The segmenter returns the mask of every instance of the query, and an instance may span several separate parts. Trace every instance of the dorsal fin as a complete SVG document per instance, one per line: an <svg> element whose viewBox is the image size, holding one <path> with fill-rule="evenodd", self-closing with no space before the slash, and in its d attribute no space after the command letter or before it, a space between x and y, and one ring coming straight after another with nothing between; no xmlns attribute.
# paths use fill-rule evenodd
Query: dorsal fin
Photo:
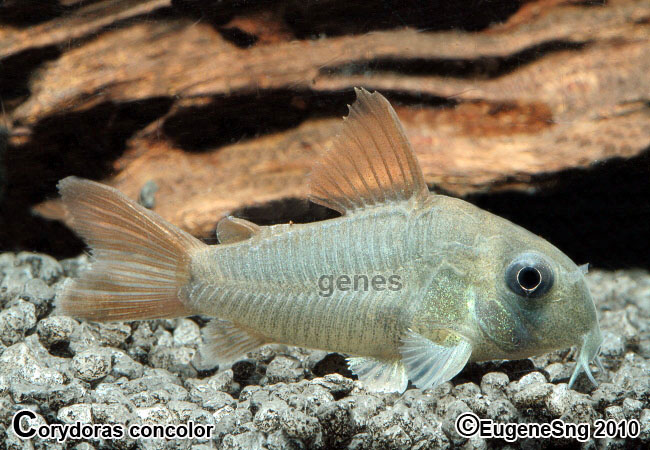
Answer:
<svg viewBox="0 0 650 450"><path fill-rule="evenodd" d="M387 100L380 94L376 92L372 94L363 89L354 88L358 99L349 108L349 114L346 118L340 135L335 139L333 146L314 167L311 176L310 200L342 213L391 201L400 201L415 197L423 199L429 194L421 169L395 112Z"/></svg>
<svg viewBox="0 0 650 450"><path fill-rule="evenodd" d="M217 236L221 244L232 243L248 239L260 232L261 227L247 220L231 216L227 216L220 220L217 225Z"/></svg>

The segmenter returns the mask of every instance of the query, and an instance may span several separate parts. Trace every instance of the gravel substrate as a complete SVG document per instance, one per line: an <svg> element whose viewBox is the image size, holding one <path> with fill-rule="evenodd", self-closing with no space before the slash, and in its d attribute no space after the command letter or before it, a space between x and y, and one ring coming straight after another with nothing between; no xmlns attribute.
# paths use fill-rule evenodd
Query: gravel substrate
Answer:
<svg viewBox="0 0 650 450"><path fill-rule="evenodd" d="M268 345L233 366L231 370L219 372L203 363L199 347L204 320L200 318L107 324L87 323L61 316L51 316L53 300L63 281L88 263L86 256L60 262L46 255L27 253L0 255L0 449L129 448L266 449L339 448L358 449L543 448L558 446L596 448L648 448L650 444L650 275L644 271L591 272L587 278L598 307L604 338L601 357L607 373L595 373L600 386L595 389L583 375L576 384L577 392L565 386L574 364L573 351L563 350L527 360L471 364L452 381L427 392L412 388L402 395L369 393L352 378L341 355ZM566 422L593 422L598 419L638 419L642 433L635 439L592 439L582 443L560 439L521 439L512 443L494 439L463 438L455 432L454 421L464 411L504 422L549 422L558 417ZM13 414L22 409L34 410L37 423L64 424L79 421L97 424L182 423L192 422L215 425L213 439L175 440L94 439L59 442L40 439L20 440L10 427Z"/></svg>

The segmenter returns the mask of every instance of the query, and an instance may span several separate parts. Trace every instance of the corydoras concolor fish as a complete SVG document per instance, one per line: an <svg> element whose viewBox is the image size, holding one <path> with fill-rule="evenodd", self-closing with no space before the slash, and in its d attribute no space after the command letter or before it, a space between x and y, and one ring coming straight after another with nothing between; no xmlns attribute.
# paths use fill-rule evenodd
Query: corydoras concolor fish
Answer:
<svg viewBox="0 0 650 450"><path fill-rule="evenodd" d="M342 126L342 132L311 174L311 201L341 212L341 217L314 223L262 227L242 219L227 216L217 226L220 245L208 246L110 187L70 176L58 184L74 230L92 247L94 260L90 269L64 287L58 306L65 314L96 321L119 321L203 315L213 317L206 334L208 354L222 367L266 343L279 343L346 353L350 368L369 389L404 392L410 379L417 387L428 388L454 378L469 361L523 358L574 345L580 348L569 388L583 369L594 383L588 364L597 357L602 339L593 300L585 283L584 270L547 241L506 220L463 201L428 191L421 169L394 110L382 95L357 89L357 98Z"/></svg>

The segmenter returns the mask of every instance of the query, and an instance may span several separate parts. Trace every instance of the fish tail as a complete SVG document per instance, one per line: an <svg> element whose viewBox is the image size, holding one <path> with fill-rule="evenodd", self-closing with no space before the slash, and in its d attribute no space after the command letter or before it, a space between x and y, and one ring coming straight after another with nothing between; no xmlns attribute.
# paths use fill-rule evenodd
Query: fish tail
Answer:
<svg viewBox="0 0 650 450"><path fill-rule="evenodd" d="M58 312L72 316L97 321L121 321L179 317L193 314L183 293L190 280L190 262L193 253L205 246L202 242L131 200L114 188L88 180L68 176L59 182L58 187L72 227L92 249L93 261L89 269L82 273L79 278L67 281L57 301Z"/></svg>

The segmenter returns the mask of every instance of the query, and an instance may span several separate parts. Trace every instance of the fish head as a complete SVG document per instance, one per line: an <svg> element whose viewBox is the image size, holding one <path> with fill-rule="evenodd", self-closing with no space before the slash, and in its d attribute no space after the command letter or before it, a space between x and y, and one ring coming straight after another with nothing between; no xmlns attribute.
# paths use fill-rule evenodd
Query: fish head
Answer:
<svg viewBox="0 0 650 450"><path fill-rule="evenodd" d="M571 346L579 347L576 370L572 378L571 385L581 369L593 380L588 365L598 355L602 341L595 305L585 280L586 266L578 266L566 255L547 241L501 218L497 218L499 232L496 239L491 239L482 253L486 256L492 269L489 277L493 287L486 298L477 299L474 306L475 316L481 331L498 350L500 357L511 359L528 357Z"/></svg>

